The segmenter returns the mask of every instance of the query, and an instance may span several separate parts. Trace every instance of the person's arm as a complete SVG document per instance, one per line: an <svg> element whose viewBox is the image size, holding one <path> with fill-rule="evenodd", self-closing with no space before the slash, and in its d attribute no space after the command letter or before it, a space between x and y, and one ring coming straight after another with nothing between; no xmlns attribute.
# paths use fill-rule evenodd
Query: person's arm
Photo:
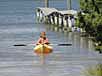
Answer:
<svg viewBox="0 0 102 76"><path fill-rule="evenodd" d="M41 43L41 39L40 37L36 43L36 45L42 44Z"/></svg>

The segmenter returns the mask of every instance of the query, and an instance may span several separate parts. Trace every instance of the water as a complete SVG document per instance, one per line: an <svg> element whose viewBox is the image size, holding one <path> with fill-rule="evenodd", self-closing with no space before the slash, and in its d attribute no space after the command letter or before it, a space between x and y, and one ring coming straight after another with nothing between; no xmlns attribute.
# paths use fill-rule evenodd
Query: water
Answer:
<svg viewBox="0 0 102 76"><path fill-rule="evenodd" d="M55 27L43 24L36 24L34 15L35 11L34 11L36 7L40 7L44 6L44 4L43 0L1 0L0 3L0 76L69 76L83 76L82 74L82 70L86 67L102 62L101 55L94 51L94 49L92 41L87 38L81 37L80 38L79 33L68 33L60 31L55 31L56 28ZM34 46L28 44L35 43L38 38L41 31L46 31L47 33L47 35L51 43L57 43L55 44L62 43L72 43L72 46L53 46L54 50L53 53L46 57L46 64L42 65L40 63L40 58L33 53L33 50ZM50 7L54 7L60 9L66 9L66 0L51 0L50 3ZM77 1L78 0L73 0L72 5L73 3L73 9L78 9L79 7L80 6L76 3ZM19 45L18 47L12 46L15 44L25 44L29 46L20 47Z"/></svg>

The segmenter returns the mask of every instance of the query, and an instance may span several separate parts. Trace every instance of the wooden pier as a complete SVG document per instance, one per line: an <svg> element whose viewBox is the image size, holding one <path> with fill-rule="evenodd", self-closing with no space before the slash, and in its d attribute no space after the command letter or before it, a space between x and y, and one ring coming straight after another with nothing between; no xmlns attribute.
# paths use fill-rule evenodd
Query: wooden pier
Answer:
<svg viewBox="0 0 102 76"><path fill-rule="evenodd" d="M75 10L66 10L60 11L54 8L50 8L44 7L45 8L41 7L37 7L36 10L36 18L38 23L43 23L52 24L58 26L60 28L64 27L62 28L65 30L73 29L71 28L75 26L75 19L77 15L77 11Z"/></svg>

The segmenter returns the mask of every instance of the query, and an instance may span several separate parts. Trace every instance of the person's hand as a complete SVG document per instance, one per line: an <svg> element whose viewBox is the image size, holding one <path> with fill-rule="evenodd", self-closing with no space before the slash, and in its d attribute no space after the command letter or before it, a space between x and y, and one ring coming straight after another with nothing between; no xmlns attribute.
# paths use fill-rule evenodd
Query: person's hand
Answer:
<svg viewBox="0 0 102 76"><path fill-rule="evenodd" d="M49 44L51 43L44 43L48 45Z"/></svg>

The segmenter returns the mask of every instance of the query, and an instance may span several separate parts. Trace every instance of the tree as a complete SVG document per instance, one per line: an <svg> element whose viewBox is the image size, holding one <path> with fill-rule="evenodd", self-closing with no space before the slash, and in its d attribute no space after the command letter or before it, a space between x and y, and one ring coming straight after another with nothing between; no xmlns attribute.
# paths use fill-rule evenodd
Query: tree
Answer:
<svg viewBox="0 0 102 76"><path fill-rule="evenodd" d="M101 42L102 45L102 10L101 12L102 8L102 0L80 0L80 9L83 10L81 11L85 13L85 15L81 15L80 12L78 16L79 20L79 21L82 25L81 24L82 28L84 28L87 33L92 36L95 36L97 42Z"/></svg>

